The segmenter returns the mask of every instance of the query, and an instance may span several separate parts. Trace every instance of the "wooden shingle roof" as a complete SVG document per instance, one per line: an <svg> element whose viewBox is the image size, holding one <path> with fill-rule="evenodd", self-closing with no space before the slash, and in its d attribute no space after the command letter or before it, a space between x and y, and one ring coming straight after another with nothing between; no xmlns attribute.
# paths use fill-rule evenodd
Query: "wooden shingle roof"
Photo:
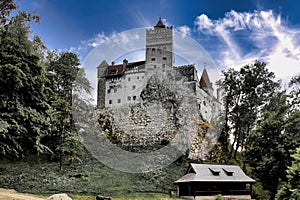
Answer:
<svg viewBox="0 0 300 200"><path fill-rule="evenodd" d="M201 164L197 164L191 163L193 164L190 164L189 168L186 174L175 182L175 184L181 183L192 182L239 182L250 183L254 183L255 181L246 175L239 166L229 165L221 165Z"/></svg>

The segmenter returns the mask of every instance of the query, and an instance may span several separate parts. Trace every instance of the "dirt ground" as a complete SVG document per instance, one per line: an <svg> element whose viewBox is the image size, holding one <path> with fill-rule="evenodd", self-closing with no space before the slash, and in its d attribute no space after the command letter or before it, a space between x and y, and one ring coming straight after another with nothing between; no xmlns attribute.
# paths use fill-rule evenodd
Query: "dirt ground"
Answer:
<svg viewBox="0 0 300 200"><path fill-rule="evenodd" d="M0 187L0 200L45 200L47 197L40 196L36 195L29 194L19 193L14 190L2 189Z"/></svg>

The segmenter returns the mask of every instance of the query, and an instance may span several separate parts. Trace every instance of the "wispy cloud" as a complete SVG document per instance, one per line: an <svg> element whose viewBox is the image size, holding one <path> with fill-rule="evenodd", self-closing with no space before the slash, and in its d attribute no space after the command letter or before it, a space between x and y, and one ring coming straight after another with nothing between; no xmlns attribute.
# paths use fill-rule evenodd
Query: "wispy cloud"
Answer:
<svg viewBox="0 0 300 200"><path fill-rule="evenodd" d="M151 25L151 24L144 16L144 15L139 8L135 8L137 9L132 13L134 13L134 17L137 23L140 27L150 27Z"/></svg>
<svg viewBox="0 0 300 200"><path fill-rule="evenodd" d="M217 58L216 60L219 65L230 67L241 67L242 65L250 63L256 60L261 60L266 62L269 64L270 70L275 72L277 76L283 77L293 75L300 70L300 47L296 40L300 35L300 30L298 29L288 27L287 22L283 21L280 15L276 15L272 10L265 11L239 12L233 10L225 14L224 18L214 20L210 19L207 15L203 14L197 17L194 22L196 31L202 35L206 36L212 40L218 40L217 43L222 43L221 48L218 49L213 56Z"/></svg>

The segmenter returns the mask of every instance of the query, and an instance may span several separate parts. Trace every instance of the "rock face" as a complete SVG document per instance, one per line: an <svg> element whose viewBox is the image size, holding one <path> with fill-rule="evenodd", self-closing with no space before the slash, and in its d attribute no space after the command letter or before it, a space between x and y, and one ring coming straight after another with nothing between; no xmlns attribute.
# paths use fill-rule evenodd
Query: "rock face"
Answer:
<svg viewBox="0 0 300 200"><path fill-rule="evenodd" d="M193 131L187 129L195 126L190 122L193 120L202 120L192 106L196 102L191 102L195 98L188 98L188 96L192 96L190 89L182 84L177 84L173 72L153 75L148 81L146 86L141 93L141 102L131 105L126 105L113 108L111 112L100 111L99 123L102 129L111 142L118 144L125 150L136 152L145 152L157 150L168 144L178 133L187 134L185 133ZM185 128L190 124L189 128Z"/></svg>
<svg viewBox="0 0 300 200"><path fill-rule="evenodd" d="M125 105L107 109L99 110L99 116L98 120L101 130L110 141L124 150L139 153L153 152L162 148L170 143L182 152L186 152L188 148L190 149L189 156L193 159L204 158L215 143L213 140L216 134L210 131L210 127L203 126L204 122L203 118L197 106L197 98L190 87L176 80L176 74L167 71L160 74L155 74L150 77L140 96L140 102L135 104Z"/></svg>
<svg viewBox="0 0 300 200"><path fill-rule="evenodd" d="M112 197L106 197L98 195L97 197L96 195L96 200L112 200Z"/></svg>
<svg viewBox="0 0 300 200"><path fill-rule="evenodd" d="M66 194L55 194L51 196L46 199L47 200L73 200Z"/></svg>

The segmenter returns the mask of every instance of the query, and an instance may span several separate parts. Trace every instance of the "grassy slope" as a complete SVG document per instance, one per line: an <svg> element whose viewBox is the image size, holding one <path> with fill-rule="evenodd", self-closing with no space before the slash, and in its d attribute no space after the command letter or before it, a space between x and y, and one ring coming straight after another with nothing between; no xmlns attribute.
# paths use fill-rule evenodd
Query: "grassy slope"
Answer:
<svg viewBox="0 0 300 200"><path fill-rule="evenodd" d="M146 193L162 193L169 194L170 190L175 190L174 181L182 176L187 168L189 161L185 158L180 159L163 170L154 172L139 174L133 174L117 171L109 168L90 157L86 156L81 163L76 163L69 166L64 166L64 170L60 171L58 163L46 161L35 157L28 158L24 160L16 162L6 161L1 160L0 171L0 187L7 188L16 189L16 191L40 194L50 194L62 192L65 192L69 194L90 195L95 195L100 194L106 196L124 196L124 194L130 194L139 192Z"/></svg>

